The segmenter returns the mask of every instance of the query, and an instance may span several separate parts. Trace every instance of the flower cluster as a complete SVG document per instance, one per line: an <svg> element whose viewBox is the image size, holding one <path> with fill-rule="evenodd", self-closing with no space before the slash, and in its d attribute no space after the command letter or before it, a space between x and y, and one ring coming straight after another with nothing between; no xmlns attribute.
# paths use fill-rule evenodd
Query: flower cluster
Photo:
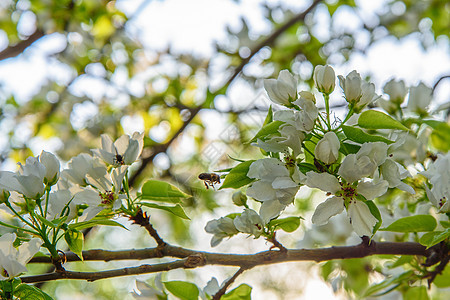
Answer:
<svg viewBox="0 0 450 300"><path fill-rule="evenodd" d="M408 92L405 82L392 80L385 85L383 90L389 97L388 101L375 93L375 85L362 79L359 73L354 70L345 76L336 76L331 66L316 66L313 76L315 86L322 95L325 105L323 113L316 105L316 95L307 90L298 92L295 77L286 70L281 71L277 79L266 79L263 85L275 107L270 109L263 127L252 140L252 145L259 147L266 157L252 161L242 162L230 171L230 182L225 178L224 186L240 188L248 184L245 195L259 203L259 211L247 201L243 203L233 201L236 205L245 207L245 212L210 221L205 230L214 235L210 245L215 246L226 237L230 237L239 232L273 240L277 224L285 221L276 221L287 207L293 203L299 188L303 185L324 191L328 196L326 200L318 205L312 217L312 224L325 225L331 217L345 210L355 233L361 236L372 236L381 225L381 215L376 205L376 199L395 189L414 195L416 190L409 184L411 175L406 168L418 162L423 163L427 157L426 146L430 133L426 129L411 131L402 123L404 112L425 117L431 98L431 90L422 83L409 89L408 109L401 108ZM423 174L431 181L426 190L429 199L442 212L449 212L449 156L440 156ZM330 96L335 90L337 78L344 97L348 104L347 114L339 118L331 114ZM424 121L419 120L404 124L411 126L420 126ZM394 117L370 107L377 105ZM242 185L238 179L247 183Z"/></svg>
<svg viewBox="0 0 450 300"><path fill-rule="evenodd" d="M117 211L123 207L123 200L129 198L128 191L123 189L127 174L128 167L139 157L143 147L143 133L134 133L131 137L127 135L122 136L114 142L106 135L101 136L102 148L92 150L93 155L81 154L71 159L68 163L68 167L61 171L59 161L54 154L44 151L39 156L27 158L25 164L19 164L19 168L16 172L0 171L1 208L24 222L25 228L3 223L3 225L41 238L33 238L16 249L11 245L16 238L14 234L5 234L0 239L0 264L3 269L2 278L13 277L25 271L25 265L38 250L42 244L48 249L53 257L59 257L56 248L57 241L65 232L69 234L76 231L70 224L88 221L95 217L105 209ZM48 230L49 225L53 230Z"/></svg>

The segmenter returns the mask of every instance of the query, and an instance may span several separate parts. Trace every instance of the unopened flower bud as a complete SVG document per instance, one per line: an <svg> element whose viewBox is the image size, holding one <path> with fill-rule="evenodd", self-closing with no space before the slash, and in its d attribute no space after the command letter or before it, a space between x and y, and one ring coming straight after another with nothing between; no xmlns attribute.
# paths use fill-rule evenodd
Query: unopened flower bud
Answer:
<svg viewBox="0 0 450 300"><path fill-rule="evenodd" d="M335 74L333 68L327 65L324 66L320 65L316 66L316 67L314 71L314 76L313 76L315 84L317 88L321 93L330 94L334 91L335 85L335 79L336 81Z"/></svg>
<svg viewBox="0 0 450 300"><path fill-rule="evenodd" d="M427 115L427 108L430 103L432 99L432 89L427 86L421 82L417 87L411 87L409 94L408 106L407 106L409 110L416 113L420 115Z"/></svg>
<svg viewBox="0 0 450 300"><path fill-rule="evenodd" d="M390 98L390 101L399 105L403 103L405 97L407 92L407 89L403 80L399 81L395 81L394 78L384 85L383 89L384 93L388 94Z"/></svg>
<svg viewBox="0 0 450 300"><path fill-rule="evenodd" d="M247 197L245 194L240 191L236 191L238 192L233 193L232 198L233 203L238 206L244 206L246 205Z"/></svg>

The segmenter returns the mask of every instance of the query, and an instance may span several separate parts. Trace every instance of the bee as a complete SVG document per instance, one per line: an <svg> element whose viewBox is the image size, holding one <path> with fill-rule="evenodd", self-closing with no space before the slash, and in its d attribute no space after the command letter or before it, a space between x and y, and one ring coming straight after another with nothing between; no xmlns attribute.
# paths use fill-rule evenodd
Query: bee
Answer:
<svg viewBox="0 0 450 300"><path fill-rule="evenodd" d="M118 154L118 152L116 148L115 147L115 151L116 153L114 157L114 164L118 165L121 166L119 165L124 165L124 159L122 155Z"/></svg>
<svg viewBox="0 0 450 300"><path fill-rule="evenodd" d="M197 177L201 180L203 180L205 185L208 190L210 185L212 187L214 188L214 183L220 183L220 175L213 173L202 173Z"/></svg>

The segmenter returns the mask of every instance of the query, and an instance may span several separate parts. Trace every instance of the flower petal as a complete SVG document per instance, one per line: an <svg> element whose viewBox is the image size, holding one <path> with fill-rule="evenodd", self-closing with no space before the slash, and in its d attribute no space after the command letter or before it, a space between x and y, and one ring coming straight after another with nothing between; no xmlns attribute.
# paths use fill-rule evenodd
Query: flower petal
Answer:
<svg viewBox="0 0 450 300"><path fill-rule="evenodd" d="M318 225L322 225L326 224L331 217L340 213L344 210L344 202L342 198L333 196L335 197L330 198L318 205L312 217L312 223Z"/></svg>

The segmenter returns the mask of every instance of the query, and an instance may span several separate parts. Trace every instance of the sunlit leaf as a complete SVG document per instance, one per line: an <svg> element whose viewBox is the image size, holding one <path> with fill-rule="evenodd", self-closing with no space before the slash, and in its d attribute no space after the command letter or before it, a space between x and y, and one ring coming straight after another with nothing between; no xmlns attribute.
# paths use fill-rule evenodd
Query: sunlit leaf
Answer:
<svg viewBox="0 0 450 300"><path fill-rule="evenodd" d="M399 219L395 221L387 227L379 230L385 231L402 232L418 232L431 231L435 229L437 225L436 219L430 215L417 215L413 216L410 216Z"/></svg>
<svg viewBox="0 0 450 300"><path fill-rule="evenodd" d="M243 162L234 167L226 177L220 189L227 188L238 188L246 185L254 181L255 179L248 178L247 175L250 165L256 160L248 160L250 161Z"/></svg>
<svg viewBox="0 0 450 300"><path fill-rule="evenodd" d="M373 110L363 111L359 117L358 121L358 125L363 128L372 129L390 129L409 130L408 128L398 121L397 121L388 115L382 112Z"/></svg>

